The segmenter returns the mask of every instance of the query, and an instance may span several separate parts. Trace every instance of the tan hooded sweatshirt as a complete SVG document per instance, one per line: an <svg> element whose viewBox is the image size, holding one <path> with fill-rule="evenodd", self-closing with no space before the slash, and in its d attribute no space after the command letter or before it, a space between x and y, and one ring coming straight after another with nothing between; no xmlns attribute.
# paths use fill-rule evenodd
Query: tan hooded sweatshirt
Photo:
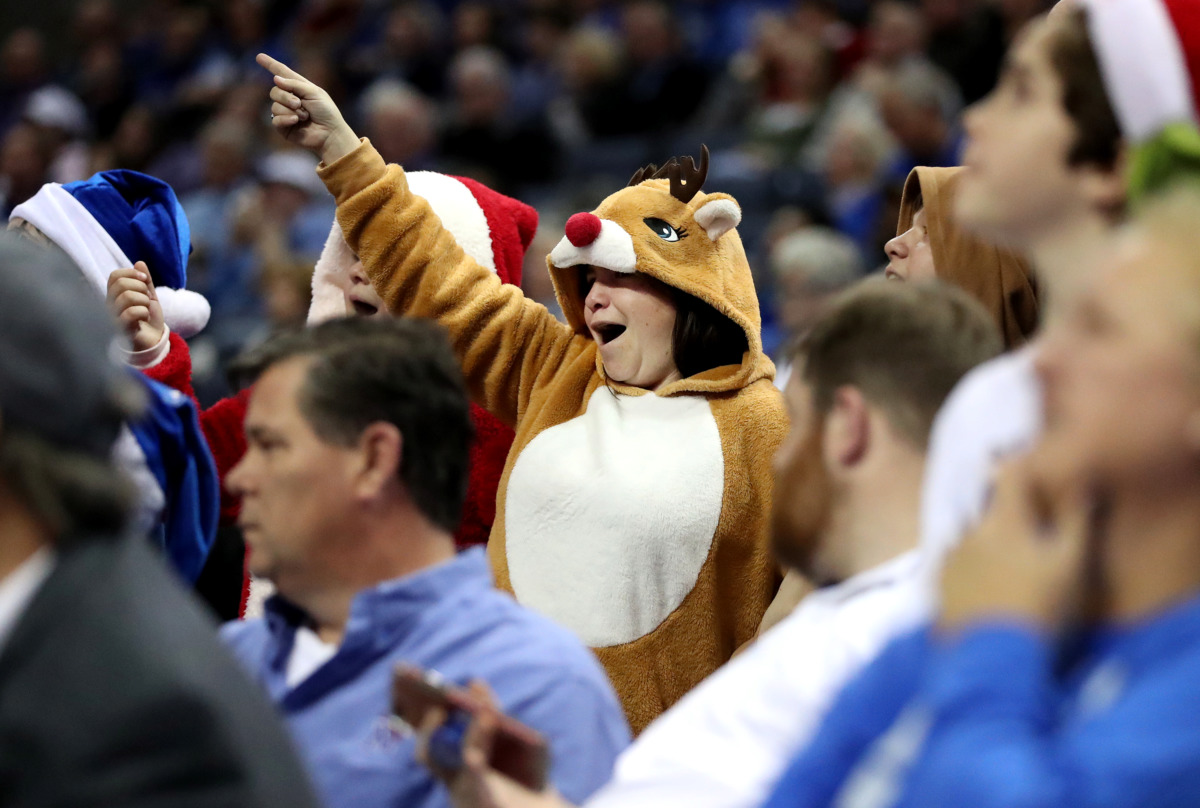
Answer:
<svg viewBox="0 0 1200 808"><path fill-rule="evenodd" d="M910 229L916 212L923 207L926 212L928 238L938 278L961 288L982 302L997 323L1008 349L1024 344L1038 327L1037 286L1029 263L1011 250L993 246L964 231L956 222L953 212L955 194L962 171L961 167L943 168L917 167L910 172L904 187L897 231L898 235Z"/></svg>
<svg viewBox="0 0 1200 808"><path fill-rule="evenodd" d="M774 366L761 350L759 308L747 260L735 229L741 211L728 195L698 193L687 205L671 195L666 180L649 180L611 195L593 212L603 223L596 241L579 249L564 238L547 259L568 326L464 254L422 198L409 192L403 169L385 164L365 139L357 150L318 171L335 198L344 235L392 312L435 319L448 330L473 398L517 431L498 491L497 515L488 547L497 585L576 632L600 656L637 733L750 640L780 581L767 544L772 487L771 459L786 430L786 412L772 382ZM596 344L583 325L579 278L582 264L642 272L703 300L743 328L749 347L740 364L715 368L650 392L606 380ZM669 222L681 236L666 242L646 222L650 217Z"/></svg>

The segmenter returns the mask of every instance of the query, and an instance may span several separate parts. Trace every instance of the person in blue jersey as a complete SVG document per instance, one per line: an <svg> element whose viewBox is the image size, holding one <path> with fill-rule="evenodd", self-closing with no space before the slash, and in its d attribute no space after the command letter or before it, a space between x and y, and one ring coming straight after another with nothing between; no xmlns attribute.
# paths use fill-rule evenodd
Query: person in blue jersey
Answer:
<svg viewBox="0 0 1200 808"><path fill-rule="evenodd" d="M616 755L629 743L629 730L615 694L597 659L569 632L496 590L483 547L456 554L454 536L466 491L472 428L464 379L441 327L424 320L349 318L276 337L246 358L245 371L255 378L245 419L247 451L225 480L231 492L243 498L239 518L247 546L249 571L274 583L277 594L265 602L263 618L228 624L222 632L229 648L283 712L319 792L329 806L432 808L450 805L447 790L414 758L415 737L397 728L389 707L393 669L402 661L463 685L477 676L487 682L507 711L545 736L552 757L549 780L580 801L608 780Z"/></svg>
<svg viewBox="0 0 1200 808"><path fill-rule="evenodd" d="M892 645L845 690L810 746L784 774L766 808L956 805L990 808L1161 806L1194 804L1200 791L1200 585L1200 236L1200 193L1189 187L1150 202L1116 243L1110 261L1043 337L1034 367L1045 392L1045 429L1033 451L1001 468L987 515L946 562L940 585L941 611L935 624Z"/></svg>

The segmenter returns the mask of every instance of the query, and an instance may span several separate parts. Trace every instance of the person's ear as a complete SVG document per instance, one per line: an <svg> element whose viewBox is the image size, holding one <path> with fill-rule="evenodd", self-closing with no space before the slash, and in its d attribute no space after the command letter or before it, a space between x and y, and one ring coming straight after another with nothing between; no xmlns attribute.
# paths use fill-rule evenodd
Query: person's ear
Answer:
<svg viewBox="0 0 1200 808"><path fill-rule="evenodd" d="M854 466L864 458L869 448L871 437L871 428L868 407L860 390L850 386L842 386L835 391L833 402L825 421L825 442L826 462L835 468Z"/></svg>
<svg viewBox="0 0 1200 808"><path fill-rule="evenodd" d="M393 482L398 479L403 449L403 438L399 430L395 425L384 422L376 422L367 426L360 436L358 444L358 456L359 462L354 487L358 497L365 500L376 499Z"/></svg>

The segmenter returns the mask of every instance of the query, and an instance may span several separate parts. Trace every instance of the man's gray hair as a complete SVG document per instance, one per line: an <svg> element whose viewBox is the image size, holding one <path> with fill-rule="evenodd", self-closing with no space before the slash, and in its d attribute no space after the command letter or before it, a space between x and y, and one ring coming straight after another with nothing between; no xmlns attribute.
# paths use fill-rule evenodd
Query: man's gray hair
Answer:
<svg viewBox="0 0 1200 808"><path fill-rule="evenodd" d="M770 263L772 271L776 276L798 274L803 276L808 287L814 292L834 292L851 285L864 275L864 266L859 251L853 241L835 230L823 227L808 227L784 237L771 252Z"/></svg>
<svg viewBox="0 0 1200 808"><path fill-rule="evenodd" d="M937 110L943 120L950 123L957 119L963 108L962 96L952 78L944 71L925 58L907 60L897 68L890 81L891 88L906 100L909 105L920 108Z"/></svg>
<svg viewBox="0 0 1200 808"><path fill-rule="evenodd" d="M0 483L51 529L59 541L90 534L111 536L124 528L132 514L136 494L132 483L114 464L87 454L63 449L26 430L8 430L0 434Z"/></svg>
<svg viewBox="0 0 1200 808"><path fill-rule="evenodd" d="M465 50L455 57L450 66L451 75L456 82L467 73L481 74L506 89L510 86L512 71L503 53L496 48L484 45L476 45Z"/></svg>
<svg viewBox="0 0 1200 808"><path fill-rule="evenodd" d="M0 315L3 349L0 391L8 395L0 409L0 487L50 528L59 541L86 534L114 534L124 527L134 501L134 488L114 464L108 451L121 419L140 413L146 400L143 388L110 357L117 330L108 330L108 316L99 300L85 299L95 292L64 253L30 225L18 232L0 234L0 273L4 273L4 315ZM71 338L48 337L48 329L77 329ZM55 318L31 329L28 317ZM112 363L109 367L96 366L102 356ZM81 350L63 348L70 344L88 346Z"/></svg>
<svg viewBox="0 0 1200 808"><path fill-rule="evenodd" d="M397 79L382 79L372 83L364 92L359 106L365 118L380 112L390 110L405 110L416 108L432 113L433 106L431 101L408 83Z"/></svg>

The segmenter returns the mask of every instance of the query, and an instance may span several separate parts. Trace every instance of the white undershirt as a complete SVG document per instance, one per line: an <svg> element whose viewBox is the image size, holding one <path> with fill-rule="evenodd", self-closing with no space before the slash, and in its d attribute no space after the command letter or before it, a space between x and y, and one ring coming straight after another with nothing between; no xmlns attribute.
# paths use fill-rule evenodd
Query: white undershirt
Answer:
<svg viewBox="0 0 1200 808"><path fill-rule="evenodd" d="M53 551L47 547L42 547L0 581L0 648L2 648L30 602L54 568L56 557Z"/></svg>
<svg viewBox="0 0 1200 808"><path fill-rule="evenodd" d="M914 550L837 585L810 594L787 617L664 713L618 758L612 780L586 803L584 808L658 808L687 805L691 808L752 808L761 804L797 749L808 740L842 686L914 617L907 608L914 600L907 590L915 585L918 556Z"/></svg>
<svg viewBox="0 0 1200 808"><path fill-rule="evenodd" d="M288 688L294 688L309 677L335 655L338 646L321 640L317 634L308 627L301 627L296 632L291 652L287 664L285 680Z"/></svg>

